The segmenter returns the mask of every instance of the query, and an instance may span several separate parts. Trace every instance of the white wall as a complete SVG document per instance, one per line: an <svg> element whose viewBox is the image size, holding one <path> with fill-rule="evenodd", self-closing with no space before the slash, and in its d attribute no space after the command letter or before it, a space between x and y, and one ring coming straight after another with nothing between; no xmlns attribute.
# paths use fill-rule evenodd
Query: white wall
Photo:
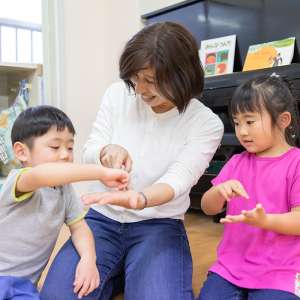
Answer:
<svg viewBox="0 0 300 300"><path fill-rule="evenodd" d="M169 7L182 2L185 2L185 0L139 0L140 4L139 3L140 13L142 15L147 14L154 11L159 10L163 8Z"/></svg>
<svg viewBox="0 0 300 300"><path fill-rule="evenodd" d="M64 38L63 45L63 110L71 117L77 131L75 153L75 160L79 161L81 157L82 149L90 130L100 103L101 97L110 83L118 79L118 60L122 49L128 39L142 27L139 14L138 0L90 0L86 1L78 0L63 0L63 34Z"/></svg>
<svg viewBox="0 0 300 300"><path fill-rule="evenodd" d="M140 19L139 0L43 0L44 65L45 95L47 103L57 106L65 111L74 123L77 133L75 139L75 161L81 161L82 149L90 131L100 105L101 97L108 85L118 79L118 64L119 56L127 40L143 26ZM81 193L87 191L87 187L85 183L75 185Z"/></svg>

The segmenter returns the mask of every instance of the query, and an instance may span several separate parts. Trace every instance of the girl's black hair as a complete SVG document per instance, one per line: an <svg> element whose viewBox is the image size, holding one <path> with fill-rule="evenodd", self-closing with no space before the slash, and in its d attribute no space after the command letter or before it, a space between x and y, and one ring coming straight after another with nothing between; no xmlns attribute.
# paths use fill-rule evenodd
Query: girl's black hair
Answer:
<svg viewBox="0 0 300 300"><path fill-rule="evenodd" d="M261 112L264 108L271 116L272 125L276 126L278 117L282 112L289 112L291 115L291 124L285 131L285 137L288 144L300 147L300 133L299 112L297 102L292 93L288 81L280 77L274 76L261 76L247 81L238 87L234 93L231 101L229 105L229 110L231 118L238 113L253 112Z"/></svg>
<svg viewBox="0 0 300 300"><path fill-rule="evenodd" d="M33 144L34 138L41 136L45 134L49 131L52 126L56 127L58 131L63 131L66 127L71 134L75 135L75 130L71 121L65 113L56 107L44 105L33 107L29 107L18 116L13 125L11 135L11 140L13 145L16 142L22 142L26 144L30 149Z"/></svg>

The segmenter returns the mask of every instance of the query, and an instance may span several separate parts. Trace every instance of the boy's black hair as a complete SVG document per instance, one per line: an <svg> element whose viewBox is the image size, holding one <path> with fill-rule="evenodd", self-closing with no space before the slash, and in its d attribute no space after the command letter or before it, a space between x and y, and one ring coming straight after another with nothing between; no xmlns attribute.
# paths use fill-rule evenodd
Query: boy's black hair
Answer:
<svg viewBox="0 0 300 300"><path fill-rule="evenodd" d="M59 109L55 107L46 105L39 105L41 106L29 107L19 115L15 121L12 128L11 137L12 145L16 142L21 142L26 144L30 149L33 145L34 138L41 136L45 134L49 131L51 127L56 127L58 131L63 131L66 127L71 134L75 135L75 130L73 125L71 121L65 113Z"/></svg>

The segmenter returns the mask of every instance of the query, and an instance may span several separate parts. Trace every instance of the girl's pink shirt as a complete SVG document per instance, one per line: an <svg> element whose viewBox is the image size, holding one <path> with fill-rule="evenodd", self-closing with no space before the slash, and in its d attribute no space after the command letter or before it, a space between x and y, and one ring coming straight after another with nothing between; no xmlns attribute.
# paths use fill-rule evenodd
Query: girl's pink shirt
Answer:
<svg viewBox="0 0 300 300"><path fill-rule="evenodd" d="M254 289L275 289L287 291L300 296L300 236L284 235L254 227L243 223L225 224L223 239L218 247L216 263L209 270L218 274L230 282L240 287ZM258 157L254 154L244 152L233 156L224 167L219 174L212 182L214 186L230 179L235 179L240 181L249 195L249 199L238 197L233 198L227 205L227 214L234 215L240 214L242 210L251 210L260 202L268 213L279 214L290 212L292 208L300 206L300 149L292 147L289 151L278 157Z"/></svg>

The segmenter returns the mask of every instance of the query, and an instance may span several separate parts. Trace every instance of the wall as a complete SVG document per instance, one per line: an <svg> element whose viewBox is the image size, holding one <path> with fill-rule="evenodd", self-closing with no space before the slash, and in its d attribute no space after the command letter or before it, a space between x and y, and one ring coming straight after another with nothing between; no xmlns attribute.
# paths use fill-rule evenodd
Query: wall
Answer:
<svg viewBox="0 0 300 300"><path fill-rule="evenodd" d="M159 10L182 2L186 2L187 1L179 0L139 0L139 2L140 14L143 15L147 14L151 12Z"/></svg>
<svg viewBox="0 0 300 300"><path fill-rule="evenodd" d="M128 39L142 27L139 16L138 0L91 0L87 1L77 0L64 0L63 7L63 12L64 42L63 48L64 56L63 62L64 66L63 108L74 122L77 130L75 156L76 161L80 160L82 147L90 131L94 119L99 106L101 97L109 84L118 79L118 59L122 49Z"/></svg>
<svg viewBox="0 0 300 300"><path fill-rule="evenodd" d="M77 0L43 0L43 23L44 45L44 74L45 96L47 103L54 105L64 110L72 120L77 132L75 146L75 162L81 161L82 149L90 131L101 101L101 97L109 84L118 79L118 62L119 56L127 40L143 26L140 17L138 0L91 0L87 1ZM85 184L77 185L80 191L84 191Z"/></svg>

